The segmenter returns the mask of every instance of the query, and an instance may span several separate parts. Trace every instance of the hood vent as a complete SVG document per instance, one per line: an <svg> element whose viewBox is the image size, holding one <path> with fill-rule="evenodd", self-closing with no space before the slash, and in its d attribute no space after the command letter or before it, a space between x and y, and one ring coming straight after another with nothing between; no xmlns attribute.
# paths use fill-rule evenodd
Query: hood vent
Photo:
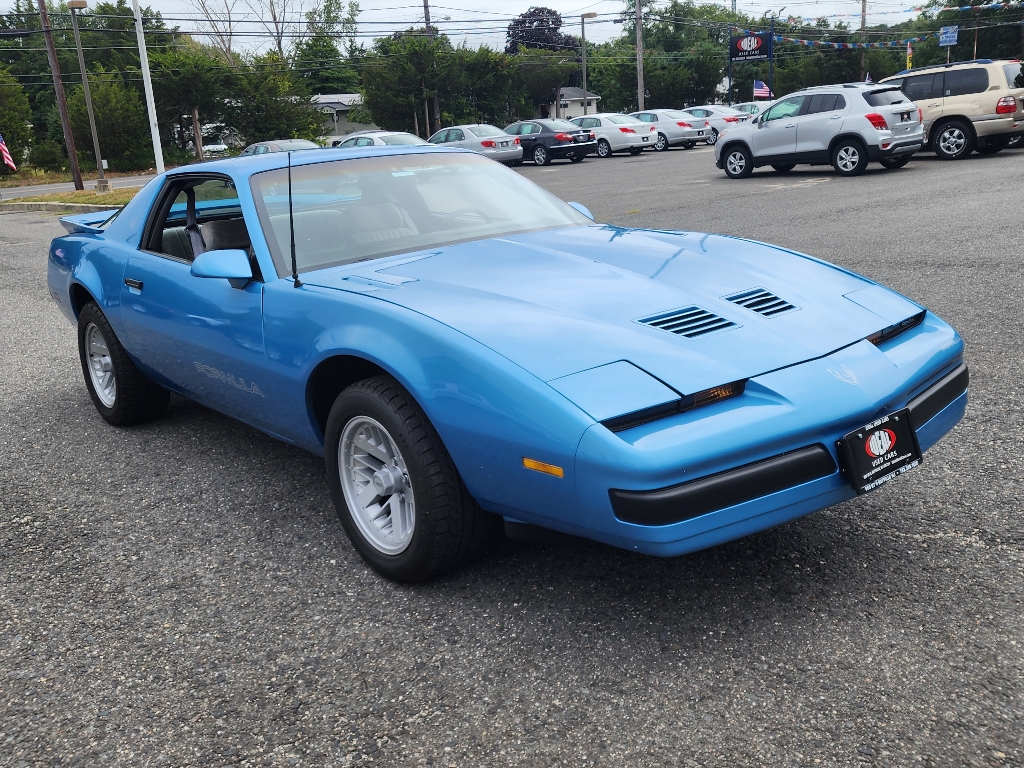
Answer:
<svg viewBox="0 0 1024 768"><path fill-rule="evenodd" d="M797 307L787 302L763 288L755 288L725 297L725 299L764 316L770 317L797 309Z"/></svg>
<svg viewBox="0 0 1024 768"><path fill-rule="evenodd" d="M693 338L734 327L736 324L696 306L691 306L684 308L663 313L638 320L641 323L689 338Z"/></svg>

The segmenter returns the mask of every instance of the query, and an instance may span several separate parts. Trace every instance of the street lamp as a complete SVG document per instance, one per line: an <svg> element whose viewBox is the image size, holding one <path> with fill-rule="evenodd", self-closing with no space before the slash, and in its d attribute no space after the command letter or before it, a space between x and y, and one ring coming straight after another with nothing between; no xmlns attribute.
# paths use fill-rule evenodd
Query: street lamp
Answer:
<svg viewBox="0 0 1024 768"><path fill-rule="evenodd" d="M67 6L71 12L73 30L81 72L85 99L92 137L99 176L95 187L96 193L105 193L110 191L110 186L105 177L97 130L95 122L87 73L77 20L77 11L85 9L87 5L86 0L69 0Z"/></svg>
<svg viewBox="0 0 1024 768"><path fill-rule="evenodd" d="M583 100L583 114L587 116L588 112L587 107L588 103L587 80L587 75L585 29L585 20L589 18L596 18L597 12L589 12L581 15L581 36L582 58L582 78Z"/></svg>

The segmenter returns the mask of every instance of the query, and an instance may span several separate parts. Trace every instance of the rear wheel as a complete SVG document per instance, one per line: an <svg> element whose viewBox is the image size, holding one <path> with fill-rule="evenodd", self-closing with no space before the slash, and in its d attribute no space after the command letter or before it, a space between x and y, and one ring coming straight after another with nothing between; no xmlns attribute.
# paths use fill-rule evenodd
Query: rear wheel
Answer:
<svg viewBox="0 0 1024 768"><path fill-rule="evenodd" d="M740 144L726 149L724 153L723 167L728 178L738 179L747 177L751 174L753 169L752 158L748 149Z"/></svg>
<svg viewBox="0 0 1024 768"><path fill-rule="evenodd" d="M711 133L706 140L706 144L712 146L716 144L718 140L719 134L716 128L712 128Z"/></svg>
<svg viewBox="0 0 1024 768"><path fill-rule="evenodd" d="M867 153L863 145L855 139L842 139L834 147L832 153L832 164L838 174L845 176L854 176L863 173L868 163Z"/></svg>
<svg viewBox="0 0 1024 768"><path fill-rule="evenodd" d="M883 158L879 161L882 166L891 170L903 168L911 161L911 154L906 154L898 156Z"/></svg>
<svg viewBox="0 0 1024 768"><path fill-rule="evenodd" d="M78 321L78 336L81 365L89 393L97 410L106 421L117 426L134 425L160 416L168 408L169 392L151 381L136 367L114 333L105 316L95 302L89 302L81 310Z"/></svg>
<svg viewBox="0 0 1024 768"><path fill-rule="evenodd" d="M654 150L660 152L668 149L669 145L667 137L663 133L659 133L657 140L653 146Z"/></svg>
<svg viewBox="0 0 1024 768"><path fill-rule="evenodd" d="M789 164L773 164L772 167L777 173L784 174L790 172L796 165L791 163Z"/></svg>
<svg viewBox="0 0 1024 768"><path fill-rule="evenodd" d="M536 165L546 166L546 165L550 164L551 160L550 154L547 148L541 145L537 145L533 150L533 160Z"/></svg>
<svg viewBox="0 0 1024 768"><path fill-rule="evenodd" d="M421 409L397 382L387 375L356 382L341 393L334 404L327 422L325 459L328 483L341 523L360 556L383 577L402 582L422 581L451 570L480 551L496 530L497 517L481 510L467 492L442 441Z"/></svg>
<svg viewBox="0 0 1024 768"><path fill-rule="evenodd" d="M938 158L946 160L959 160L969 155L974 148L975 140L971 128L964 122L957 120L952 120L939 126L934 135L933 145Z"/></svg>
<svg viewBox="0 0 1024 768"><path fill-rule="evenodd" d="M608 141L604 139L600 139L597 144L597 155L602 158L607 158L612 156L612 150Z"/></svg>

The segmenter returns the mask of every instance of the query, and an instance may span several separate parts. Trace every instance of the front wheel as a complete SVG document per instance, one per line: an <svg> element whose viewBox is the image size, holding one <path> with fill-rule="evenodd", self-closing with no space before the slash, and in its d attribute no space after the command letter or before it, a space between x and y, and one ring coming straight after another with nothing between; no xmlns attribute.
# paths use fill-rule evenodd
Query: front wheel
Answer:
<svg viewBox="0 0 1024 768"><path fill-rule="evenodd" d="M719 137L719 133L716 129L712 128L711 134L707 137L706 142L707 145L712 146L716 144Z"/></svg>
<svg viewBox="0 0 1024 768"><path fill-rule="evenodd" d="M883 158L879 161L884 168L892 170L903 168L911 161L911 154L909 154L899 156Z"/></svg>
<svg viewBox="0 0 1024 768"><path fill-rule="evenodd" d="M655 151L659 152L667 150L669 147L668 138L663 134L659 132L658 138L653 147Z"/></svg>
<svg viewBox="0 0 1024 768"><path fill-rule="evenodd" d="M550 154L546 147L539 145L533 149L533 160L536 165L543 166L549 165L551 161Z"/></svg>
<svg viewBox="0 0 1024 768"><path fill-rule="evenodd" d="M970 127L961 121L953 120L943 124L937 129L933 142L936 154L940 159L949 160L958 160L968 156L974 149L974 136Z"/></svg>
<svg viewBox="0 0 1024 768"><path fill-rule="evenodd" d="M725 149L723 167L728 178L738 179L747 177L752 173L753 167L752 158L750 152L742 144Z"/></svg>
<svg viewBox="0 0 1024 768"><path fill-rule="evenodd" d="M607 158L612 156L612 150L608 141L604 139L600 139L597 144L597 155L602 158Z"/></svg>
<svg viewBox="0 0 1024 768"><path fill-rule="evenodd" d="M169 392L151 381L135 365L115 335L104 314L95 302L88 302L80 311L78 321L78 339L81 364L88 391L98 412L107 422L117 426L134 425L160 416L168 408Z"/></svg>
<svg viewBox="0 0 1024 768"><path fill-rule="evenodd" d="M867 153L862 144L858 141L851 139L843 139L833 148L832 157L832 164L837 173L844 176L854 176L863 173L868 163Z"/></svg>
<svg viewBox="0 0 1024 768"><path fill-rule="evenodd" d="M441 439L417 404L393 378L381 375L352 385L339 394L329 414L325 437L325 459L328 483L339 518L355 549L368 564L386 578L401 582L423 581L451 570L481 550L495 530L497 517L481 510L469 495Z"/></svg>

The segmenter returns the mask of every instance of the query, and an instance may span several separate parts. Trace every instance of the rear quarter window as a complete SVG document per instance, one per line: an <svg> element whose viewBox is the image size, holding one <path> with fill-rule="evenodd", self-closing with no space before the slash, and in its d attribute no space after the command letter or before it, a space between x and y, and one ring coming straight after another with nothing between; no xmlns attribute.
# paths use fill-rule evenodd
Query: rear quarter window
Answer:
<svg viewBox="0 0 1024 768"><path fill-rule="evenodd" d="M944 95L948 97L980 93L988 89L989 85L988 71L982 67L973 67L968 69L946 71L945 76L945 90Z"/></svg>
<svg viewBox="0 0 1024 768"><path fill-rule="evenodd" d="M1008 88L1015 89L1024 88L1024 64L1013 63L1003 65L1003 69L1006 79Z"/></svg>

